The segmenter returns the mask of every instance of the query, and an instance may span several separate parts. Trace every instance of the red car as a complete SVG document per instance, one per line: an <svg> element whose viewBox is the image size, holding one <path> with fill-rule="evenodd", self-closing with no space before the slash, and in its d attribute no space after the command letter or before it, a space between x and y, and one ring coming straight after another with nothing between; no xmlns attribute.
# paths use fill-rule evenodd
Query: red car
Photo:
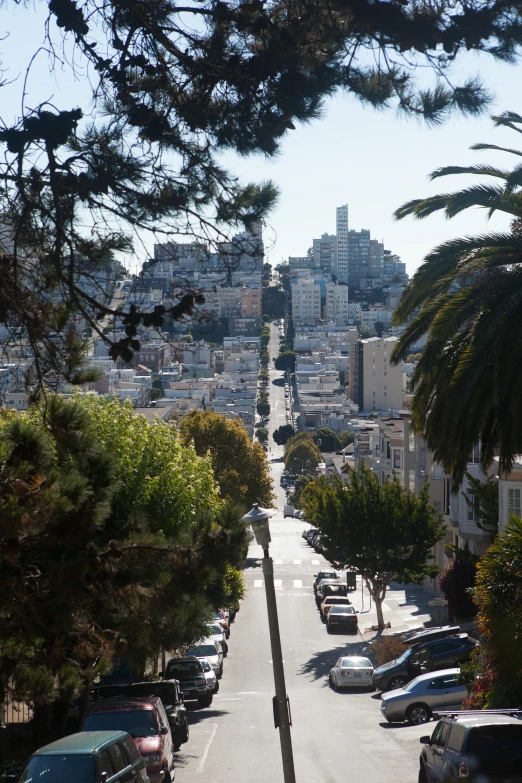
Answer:
<svg viewBox="0 0 522 783"><path fill-rule="evenodd" d="M151 696L146 698L107 699L92 705L85 719L83 731L94 731L119 730L128 732L145 761L150 783L170 783L174 778L174 746L170 726L160 697Z"/></svg>
<svg viewBox="0 0 522 783"><path fill-rule="evenodd" d="M212 618L214 622L217 622L221 624L224 630L226 638L228 639L230 635L229 621L225 614L221 609L217 609L214 613Z"/></svg>

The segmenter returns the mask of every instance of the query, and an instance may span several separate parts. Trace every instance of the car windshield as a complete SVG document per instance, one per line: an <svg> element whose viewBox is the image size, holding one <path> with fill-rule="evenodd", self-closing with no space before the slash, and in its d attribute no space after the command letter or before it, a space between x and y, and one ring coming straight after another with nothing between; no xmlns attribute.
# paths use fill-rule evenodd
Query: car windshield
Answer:
<svg viewBox="0 0 522 783"><path fill-rule="evenodd" d="M408 648L403 654L394 661L397 663L401 663L405 662L411 653L412 652L412 648Z"/></svg>
<svg viewBox="0 0 522 783"><path fill-rule="evenodd" d="M167 665L166 674L168 679L185 679L197 676L197 675L201 674L201 665L199 661L170 661Z"/></svg>
<svg viewBox="0 0 522 783"><path fill-rule="evenodd" d="M87 716L84 727L84 731L96 731L117 730L126 731L133 737L149 737L158 735L158 729L153 710L149 709L137 710L123 710L92 713Z"/></svg>
<svg viewBox="0 0 522 783"><path fill-rule="evenodd" d="M333 605L330 611L330 614L355 614L355 610L354 610L353 606Z"/></svg>
<svg viewBox="0 0 522 783"><path fill-rule="evenodd" d="M209 662L205 659L201 659L201 664L203 668L204 671L207 672L211 671L212 669Z"/></svg>
<svg viewBox="0 0 522 783"><path fill-rule="evenodd" d="M193 655L197 657L201 657L216 656L217 654L216 650L213 645L201 645L190 648L187 653L189 655Z"/></svg>
<svg viewBox="0 0 522 783"><path fill-rule="evenodd" d="M319 580L324 579L336 579L337 575L333 572L321 572L317 575Z"/></svg>
<svg viewBox="0 0 522 783"><path fill-rule="evenodd" d="M220 625L216 623L217 624L208 624L207 627L210 633L215 635L220 634L218 635L223 635L223 629Z"/></svg>
<svg viewBox="0 0 522 783"><path fill-rule="evenodd" d="M368 658L360 657L351 657L347 658L343 658L342 663L342 668L372 668L372 665Z"/></svg>
<svg viewBox="0 0 522 783"><path fill-rule="evenodd" d="M350 601L347 597L329 596L324 601L325 605L335 604L342 605L350 605Z"/></svg>
<svg viewBox="0 0 522 783"><path fill-rule="evenodd" d="M20 778L20 783L52 783L71 783L74 779L74 783L94 783L95 777L94 759L92 755L61 755L50 755L32 756Z"/></svg>

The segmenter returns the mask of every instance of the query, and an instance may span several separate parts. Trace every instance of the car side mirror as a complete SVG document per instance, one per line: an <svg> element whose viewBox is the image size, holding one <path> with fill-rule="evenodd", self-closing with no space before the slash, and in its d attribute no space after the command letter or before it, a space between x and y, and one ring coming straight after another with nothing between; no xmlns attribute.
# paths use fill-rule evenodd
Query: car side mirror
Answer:
<svg viewBox="0 0 522 783"><path fill-rule="evenodd" d="M314 574L314 578L318 577L317 576L317 574Z"/></svg>
<svg viewBox="0 0 522 783"><path fill-rule="evenodd" d="M165 735L169 732L169 728L165 726L162 726L160 733L161 735Z"/></svg>
<svg viewBox="0 0 522 783"><path fill-rule="evenodd" d="M431 738L429 735L425 735L420 737L419 742L422 744L430 744Z"/></svg>
<svg viewBox="0 0 522 783"><path fill-rule="evenodd" d="M356 615L357 614L360 613L359 610L355 610Z"/></svg>

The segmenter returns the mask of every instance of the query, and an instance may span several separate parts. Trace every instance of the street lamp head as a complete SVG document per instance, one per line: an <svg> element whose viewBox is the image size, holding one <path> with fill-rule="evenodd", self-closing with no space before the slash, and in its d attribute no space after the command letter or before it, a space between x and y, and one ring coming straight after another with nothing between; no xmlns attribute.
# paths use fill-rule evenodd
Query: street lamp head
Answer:
<svg viewBox="0 0 522 783"><path fill-rule="evenodd" d="M249 513L243 516L242 520L247 524L251 524L256 541L259 545L266 549L271 540L268 519L275 514L275 510L261 508L256 502Z"/></svg>

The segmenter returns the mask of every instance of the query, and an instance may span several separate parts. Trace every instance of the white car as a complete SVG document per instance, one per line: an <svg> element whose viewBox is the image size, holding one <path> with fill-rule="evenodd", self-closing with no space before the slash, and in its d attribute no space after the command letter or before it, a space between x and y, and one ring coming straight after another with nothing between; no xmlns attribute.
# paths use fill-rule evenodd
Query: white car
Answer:
<svg viewBox="0 0 522 783"><path fill-rule="evenodd" d="M207 658L199 658L203 668L204 673L208 688L215 694L219 691L219 683L215 673L210 663Z"/></svg>
<svg viewBox="0 0 522 783"><path fill-rule="evenodd" d="M329 680L330 686L335 690L348 687L368 687L373 689L372 679L374 668L372 664L368 658L359 656L341 656L330 671Z"/></svg>
<svg viewBox="0 0 522 783"><path fill-rule="evenodd" d="M218 679L223 675L223 659L224 657L222 648L220 642L210 639L206 639L189 648L185 656L193 656L197 658L203 657L207 658L213 669Z"/></svg>
<svg viewBox="0 0 522 783"><path fill-rule="evenodd" d="M228 653L228 645L226 639L226 635L222 625L216 622L211 623L207 623L206 627L208 634L208 638L212 640L220 643L223 651L224 657L226 657Z"/></svg>

